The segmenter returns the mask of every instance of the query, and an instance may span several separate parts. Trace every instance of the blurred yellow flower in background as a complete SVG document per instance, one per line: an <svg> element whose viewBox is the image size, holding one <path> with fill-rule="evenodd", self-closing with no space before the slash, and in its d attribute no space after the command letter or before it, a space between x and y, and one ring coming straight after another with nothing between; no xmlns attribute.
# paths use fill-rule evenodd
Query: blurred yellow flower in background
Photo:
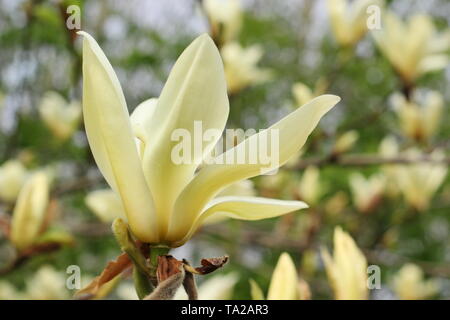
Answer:
<svg viewBox="0 0 450 320"><path fill-rule="evenodd" d="M368 178L365 178L360 172L356 172L351 174L349 180L349 184L352 194L354 203L359 212L366 213L371 212L379 203L383 194L384 193L387 181L385 176L381 173L374 174Z"/></svg>
<svg viewBox="0 0 450 320"><path fill-rule="evenodd" d="M318 168L314 166L310 166L305 169L303 174L298 187L298 191L300 198L308 204L308 205L313 206L317 205L324 191L323 187L320 181L320 172Z"/></svg>
<svg viewBox="0 0 450 320"><path fill-rule="evenodd" d="M239 0L204 0L202 3L212 29L211 32L213 39L217 41L220 46L236 39L241 29L242 23L242 8Z"/></svg>
<svg viewBox="0 0 450 320"><path fill-rule="evenodd" d="M117 193L110 189L102 189L90 192L85 198L85 202L88 208L103 222L108 223L112 223L116 218L120 218L126 220L125 211L123 207L122 201Z"/></svg>
<svg viewBox="0 0 450 320"><path fill-rule="evenodd" d="M310 299L311 294L307 283L297 275L297 271L294 262L288 253L284 252L280 256L272 275L267 295L267 300L305 300ZM252 299L257 300L264 300L264 295L261 289L254 280L250 280L250 283Z"/></svg>
<svg viewBox="0 0 450 320"><path fill-rule="evenodd" d="M303 105L314 98L321 95L325 93L328 84L325 78L319 78L315 84L314 89L310 88L305 84L301 82L297 82L293 84L291 90L295 101L295 108Z"/></svg>
<svg viewBox="0 0 450 320"><path fill-rule="evenodd" d="M27 177L27 170L21 162L17 160L12 159L5 162L0 168L0 198L7 202L12 202L16 201L18 195Z"/></svg>
<svg viewBox="0 0 450 320"><path fill-rule="evenodd" d="M49 266L42 266L36 273L32 278L28 280L25 294L27 299L36 300L58 300L69 299L70 297L69 293L66 287L66 274L56 271L53 267Z"/></svg>
<svg viewBox="0 0 450 320"><path fill-rule="evenodd" d="M40 103L39 108L39 113L45 124L58 139L65 140L71 137L78 127L81 117L81 104L77 101L67 102L59 93L51 91L45 94Z"/></svg>
<svg viewBox="0 0 450 320"><path fill-rule="evenodd" d="M281 254L277 264L273 272L270 284L267 295L267 300L298 300L298 280L297 271L293 261L291 257L286 253Z"/></svg>
<svg viewBox="0 0 450 320"><path fill-rule="evenodd" d="M354 146L358 140L359 138L359 133L355 130L350 130L343 133L343 134L338 137L333 148L333 153L336 154L341 154L350 151Z"/></svg>
<svg viewBox="0 0 450 320"><path fill-rule="evenodd" d="M328 280L333 290L336 300L364 300L368 298L367 277L367 261L363 254L349 234L343 231L340 227L336 227L334 231L334 245L333 256L323 247L321 251L325 266Z"/></svg>
<svg viewBox="0 0 450 320"><path fill-rule="evenodd" d="M383 22L381 30L377 30L373 31L374 38L380 50L389 61L397 72L401 77L406 85L411 86L422 75L429 72L444 69L449 63L449 56L446 52L450 47L450 30L446 30L442 33L438 33L435 28L431 17L423 14L418 14L411 16L408 20L404 22L392 12L387 11L383 13Z"/></svg>
<svg viewBox="0 0 450 320"><path fill-rule="evenodd" d="M425 96L422 103L407 100L403 95L398 93L392 96L391 100L395 111L397 114L403 135L419 142L425 142L430 140L435 135L438 130L443 113L444 102L441 94L436 91L430 91Z"/></svg>
<svg viewBox="0 0 450 320"><path fill-rule="evenodd" d="M65 272L56 270L52 265L43 265L30 277L25 278L25 286L23 290L19 290L8 282L4 281L0 281L0 300L66 300L71 298L70 293L66 286L67 275ZM91 280L87 277L82 277L81 280L82 284Z"/></svg>
<svg viewBox="0 0 450 320"><path fill-rule="evenodd" d="M266 82L272 78L272 74L269 69L261 68L257 65L263 55L263 49L258 45L253 45L244 49L238 42L232 42L224 45L220 50L223 60L228 91L229 94L233 94L250 86Z"/></svg>
<svg viewBox="0 0 450 320"><path fill-rule="evenodd" d="M429 298L437 294L439 289L439 286L437 281L433 279L427 280L424 279L424 275L422 269L418 266L411 263L406 264L397 272L392 281L392 285L395 293L401 300L421 300Z"/></svg>
<svg viewBox="0 0 450 320"><path fill-rule="evenodd" d="M399 166L396 168L396 175L397 183L407 203L420 212L427 210L434 195L445 180L448 170L448 166L444 163L420 162ZM436 150L429 156L436 161L441 160L446 156L441 150ZM413 159L421 156L421 153L415 149L410 149L404 153Z"/></svg>
<svg viewBox="0 0 450 320"><path fill-rule="evenodd" d="M49 179L47 175L44 171L38 171L30 176L25 183L20 192L13 213L11 224L11 233L10 235L11 241L18 250L23 250L32 245L37 238L43 226L49 202Z"/></svg>
<svg viewBox="0 0 450 320"><path fill-rule="evenodd" d="M346 193L342 191L338 191L326 201L325 206L325 212L331 216L335 216L341 213L347 208L349 201L349 199Z"/></svg>
<svg viewBox="0 0 450 320"><path fill-rule="evenodd" d="M343 0L327 0L327 7L330 18L332 32L338 44L343 47L352 47L368 32L367 21L368 17L367 8L372 5L382 6L383 1L377 0L357 0L353 1Z"/></svg>

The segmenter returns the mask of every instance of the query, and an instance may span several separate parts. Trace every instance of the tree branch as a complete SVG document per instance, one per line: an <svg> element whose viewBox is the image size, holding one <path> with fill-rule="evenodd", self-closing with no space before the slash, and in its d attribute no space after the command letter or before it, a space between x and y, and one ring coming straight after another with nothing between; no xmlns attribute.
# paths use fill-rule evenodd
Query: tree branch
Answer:
<svg viewBox="0 0 450 320"><path fill-rule="evenodd" d="M450 157L439 159L434 158L429 155L424 155L417 157L404 156L400 155L395 157L391 157L387 158L376 155L347 155L337 156L333 155L326 157L314 157L302 159L294 166L290 167L290 169L295 170L303 169L309 166L315 166L319 167L336 165L334 166L372 166L376 165L399 164L425 163L444 164L450 164Z"/></svg>

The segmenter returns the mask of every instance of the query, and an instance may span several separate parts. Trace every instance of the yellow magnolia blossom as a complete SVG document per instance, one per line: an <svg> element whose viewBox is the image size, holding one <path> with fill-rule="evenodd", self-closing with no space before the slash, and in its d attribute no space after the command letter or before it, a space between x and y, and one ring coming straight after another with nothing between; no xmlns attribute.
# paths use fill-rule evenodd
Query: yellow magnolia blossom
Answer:
<svg viewBox="0 0 450 320"><path fill-rule="evenodd" d="M383 18L382 28L373 32L376 43L384 55L389 61L400 76L407 85L411 85L422 75L428 72L444 69L449 63L449 56L445 53L450 47L450 31L448 30L441 34L437 33L431 17L421 14L414 15L404 22L392 12L383 12Z"/></svg>
<svg viewBox="0 0 450 320"><path fill-rule="evenodd" d="M298 191L301 198L303 200L309 205L313 206L317 204L321 197L323 193L323 189L320 182L320 172L318 168L314 166L308 166L304 172L299 184Z"/></svg>
<svg viewBox="0 0 450 320"><path fill-rule="evenodd" d="M288 253L284 252L280 256L276 266L273 272L267 295L267 300L306 300L310 298L310 293L308 284L302 279L298 277L296 268L294 262ZM251 295L253 300L264 300L264 295L261 289L254 280L250 280Z"/></svg>
<svg viewBox="0 0 450 320"><path fill-rule="evenodd" d="M203 0L203 7L208 17L211 28L212 37L217 40L220 44L224 44L236 39L241 29L242 23L242 8L239 0Z"/></svg>
<svg viewBox="0 0 450 320"><path fill-rule="evenodd" d="M429 141L437 131L442 117L444 104L442 95L438 92L434 91L429 91L424 100L421 104L414 101L408 101L402 94L395 94L391 99L394 109L397 114L402 132L408 138L419 141Z"/></svg>
<svg viewBox="0 0 450 320"><path fill-rule="evenodd" d="M353 173L350 177L349 182L350 188L353 196L353 200L356 207L360 212L366 213L371 211L378 203L380 199L383 194L387 183L386 178L383 174L379 173L373 175L367 179L363 175L359 173Z"/></svg>
<svg viewBox="0 0 450 320"><path fill-rule="evenodd" d="M11 223L11 233L10 235L11 241L18 250L23 250L33 244L40 232L45 218L49 201L49 180L46 173L42 171L40 171L33 174L25 183L19 194L17 202L13 212L13 215Z"/></svg>
<svg viewBox="0 0 450 320"><path fill-rule="evenodd" d="M229 108L224 70L218 50L209 36L203 35L194 40L178 58L158 99L150 99L140 104L130 117L120 84L114 70L96 41L88 33L80 32L84 36L83 47L83 111L87 137L97 165L111 188L120 196L131 231L140 241L154 245L177 247L185 243L206 219L218 213L242 220L256 220L274 217L306 207L303 202L250 197L214 197L226 187L236 182L256 176L273 169L259 162L251 164L225 164L218 161L203 166L197 171L205 156L210 155L221 134L202 142L202 152L194 153L192 161L185 163L176 163L172 158L173 150L179 143L171 138L175 130L182 130L194 135L195 122L201 120L203 130L216 130L222 133L227 120ZM268 131L277 130L279 137L279 165L283 164L304 145L308 136L321 119L339 100L335 95L325 95L315 99L270 127ZM229 153L249 155L250 146L260 139L262 132L254 135L224 153L225 158Z"/></svg>
<svg viewBox="0 0 450 320"><path fill-rule="evenodd" d="M406 165L398 166L396 170L396 178L398 186L406 201L418 211L424 211L428 209L432 198L444 181L448 171L448 166L444 163L419 162ZM429 156L436 161L442 160L445 156L441 150L436 150ZM412 149L405 152L411 158L419 157L421 155L419 151L414 149Z"/></svg>
<svg viewBox="0 0 450 320"><path fill-rule="evenodd" d="M73 101L69 103L59 94L51 91L46 93L42 99L39 106L39 113L44 122L54 135L61 140L65 140L71 137L77 128L81 118L81 104L77 101Z"/></svg>
<svg viewBox="0 0 450 320"><path fill-rule="evenodd" d="M288 253L283 253L280 257L273 273L272 276L267 296L267 300L297 300L299 295L298 288L298 280L297 271L294 263Z"/></svg>
<svg viewBox="0 0 450 320"><path fill-rule="evenodd" d="M376 0L357 0L353 1L343 0L328 0L327 3L328 12L330 17L331 27L334 36L339 45L343 47L352 47L368 32L367 21L368 17L367 10L370 5L376 5L381 6L383 2Z"/></svg>
<svg viewBox="0 0 450 320"><path fill-rule="evenodd" d="M359 137L359 133L355 130L351 130L344 133L340 136L338 138L335 143L333 150L334 154L341 154L351 150L357 141Z"/></svg>
<svg viewBox="0 0 450 320"><path fill-rule="evenodd" d="M7 202L13 202L16 200L19 193L27 177L27 170L20 161L16 160L7 160L0 168L0 198Z"/></svg>
<svg viewBox="0 0 450 320"><path fill-rule="evenodd" d="M271 70L260 68L257 65L263 54L263 51L261 47L257 45L253 45L247 48L244 48L236 42L231 42L224 45L220 51L223 59L225 71L226 81L228 88L228 93L231 94L238 92L246 87L265 82L271 79L272 75Z"/></svg>
<svg viewBox="0 0 450 320"><path fill-rule="evenodd" d="M394 291L398 297L402 300L421 300L429 298L437 294L439 290L439 286L438 282L432 279L425 281L423 272L420 267L412 263L408 263L403 266L394 277L392 283Z"/></svg>
<svg viewBox="0 0 450 320"><path fill-rule="evenodd" d="M349 234L343 231L340 227L336 227L334 233L334 247L333 258L324 247L321 252L325 265L328 280L334 292L334 295L337 300L363 300L368 298L367 277L367 262L365 257Z"/></svg>
<svg viewBox="0 0 450 320"><path fill-rule="evenodd" d="M321 95L325 93L327 86L328 88L328 83L325 78L322 77L317 80L313 89L301 82L297 82L293 84L292 89L292 94L294 98L296 107L301 106L308 102L314 98Z"/></svg>

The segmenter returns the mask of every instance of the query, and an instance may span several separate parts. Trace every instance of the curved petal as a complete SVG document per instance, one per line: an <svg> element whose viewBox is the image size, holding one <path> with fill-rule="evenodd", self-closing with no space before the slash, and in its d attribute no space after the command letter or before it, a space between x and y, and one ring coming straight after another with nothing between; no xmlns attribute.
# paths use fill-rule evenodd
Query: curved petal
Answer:
<svg viewBox="0 0 450 320"><path fill-rule="evenodd" d="M179 193L192 178L193 174L205 155L209 154L219 139L227 121L229 108L224 71L220 55L212 39L206 35L202 35L192 42L179 57L173 68L158 100L156 108L150 120L151 134L152 143L146 145L143 160L146 178L155 200L155 205L161 232L166 232L173 205ZM215 130L215 136L206 141L202 140L202 134L211 129ZM178 153L174 151L187 140L188 153Z"/></svg>
<svg viewBox="0 0 450 320"><path fill-rule="evenodd" d="M201 225L206 220L210 218L217 218L218 215L235 219L251 221L271 218L309 207L306 203L299 201L289 201L272 199L268 198L252 197L227 196L213 199L206 209L196 220L188 234L183 240L183 242L188 240L192 235Z"/></svg>
<svg viewBox="0 0 450 320"><path fill-rule="evenodd" d="M156 109L158 98L151 98L141 103L135 108L130 117L130 120L134 135L140 139L140 140L146 144L148 142L147 140L151 135L152 129L151 124L151 120L154 113Z"/></svg>
<svg viewBox="0 0 450 320"><path fill-rule="evenodd" d="M218 160L238 157L245 156L246 160L254 158L255 151L265 150L270 154L269 158L277 163L267 163L259 159L255 162L247 161L243 164L224 164L216 163L204 167L183 191L177 201L169 233L173 235L188 232L186 221L194 221L209 200L224 188L234 182L259 175L277 168L285 163L302 148L311 132L316 127L322 116L326 114L332 107L340 101L339 97L332 95L321 95L293 112L266 130L252 136L233 148L220 155ZM272 137L278 137L278 147L271 151L271 144ZM259 146L259 150L254 150L255 146ZM269 137L271 139L263 139Z"/></svg>
<svg viewBox="0 0 450 320"><path fill-rule="evenodd" d="M100 170L108 183L121 197L131 229L136 236L143 242L157 242L156 227L156 220L151 193L146 183L131 127L125 100L121 87L112 67L101 49L93 38L85 32L78 32L84 36L83 47L83 109L85 126L88 139L93 155Z"/></svg>

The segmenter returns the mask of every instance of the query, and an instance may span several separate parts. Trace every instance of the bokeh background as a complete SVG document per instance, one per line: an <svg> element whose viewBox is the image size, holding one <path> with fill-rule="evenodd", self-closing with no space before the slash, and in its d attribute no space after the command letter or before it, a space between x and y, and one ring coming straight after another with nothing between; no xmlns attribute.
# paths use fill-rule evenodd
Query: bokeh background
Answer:
<svg viewBox="0 0 450 320"><path fill-rule="evenodd" d="M199 1L161 0L143 1L14 1L0 0L0 182L1 213L0 250L0 299L28 298L35 299L69 299L75 291L64 288L69 264L80 266L84 283L99 274L107 262L120 253L111 231L109 217L100 215L85 199L92 192L106 187L90 153L80 116L81 84L81 40L66 25L66 7L75 4L81 8L81 28L94 36L110 60L120 80L130 111L142 101L159 95L173 63L185 47L200 33L209 32L220 48L227 68L236 74L229 77L230 113L228 128L265 128L312 97L325 92L339 95L343 100L321 122L301 154L280 170L276 176L259 177L244 185L245 192L282 199L303 199L311 205L309 209L278 218L255 222L226 221L204 227L190 242L172 252L177 257L198 263L201 258L229 254L230 262L216 274L228 275L227 298L250 299L249 279L255 280L266 293L278 258L282 252L288 252L294 261L300 277L307 282L313 299L327 299L335 297L327 277L320 252L321 247L332 249L334 227L339 226L350 233L370 264L378 265L381 270L381 289L369 292L371 299L450 298L450 186L447 174L450 141L449 100L450 67L447 62L432 72L424 72L409 82L377 43L371 30L346 46L336 36L327 1L297 0L239 1L239 27L232 40L225 40L223 28L213 29L214 15ZM52 177L50 202L45 225L41 230L38 249L20 253L6 236L18 193L28 173L42 168ZM442 57L449 57L450 37L449 30L450 2L443 0L424 1L397 0L384 2L384 8L403 19L419 14L428 18L439 37L434 43ZM130 280L123 280L106 298L133 298ZM433 45L416 23L417 55ZM410 54L404 46L394 49L405 61ZM407 38L407 29L402 29L400 38ZM405 294L398 287L412 288Z"/></svg>

